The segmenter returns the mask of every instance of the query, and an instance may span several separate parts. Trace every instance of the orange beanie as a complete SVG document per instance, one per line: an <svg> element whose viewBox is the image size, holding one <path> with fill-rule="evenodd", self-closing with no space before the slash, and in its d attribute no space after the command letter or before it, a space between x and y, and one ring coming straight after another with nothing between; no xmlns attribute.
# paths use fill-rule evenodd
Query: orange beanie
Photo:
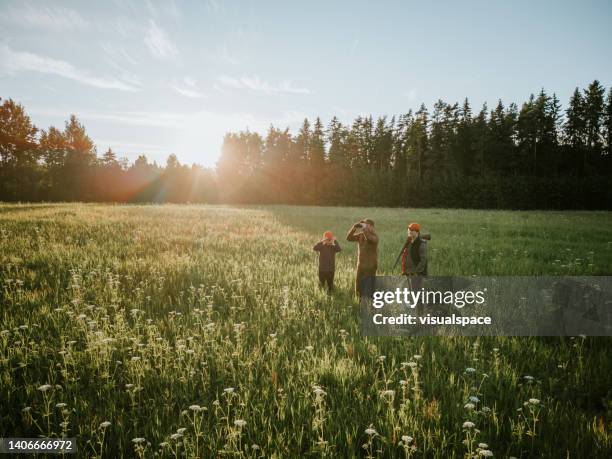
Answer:
<svg viewBox="0 0 612 459"><path fill-rule="evenodd" d="M421 226L420 228L420 224L416 223L411 223L408 225L408 229L412 231L420 232Z"/></svg>
<svg viewBox="0 0 612 459"><path fill-rule="evenodd" d="M330 231L325 231L323 235L323 236L325 239L329 239L333 238L333 233Z"/></svg>

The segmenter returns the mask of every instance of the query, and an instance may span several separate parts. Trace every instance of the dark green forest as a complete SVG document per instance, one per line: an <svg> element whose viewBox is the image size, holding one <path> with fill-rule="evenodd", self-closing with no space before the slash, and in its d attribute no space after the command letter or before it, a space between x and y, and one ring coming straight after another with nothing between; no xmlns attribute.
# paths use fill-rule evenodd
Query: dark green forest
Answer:
<svg viewBox="0 0 612 459"><path fill-rule="evenodd" d="M62 130L54 127L42 131L33 125L24 107L8 98L0 106L0 201L192 202L250 204L358 205L363 206L532 209L612 209L612 87L608 91L595 79L586 89L576 88L564 109L557 95L541 90L519 106L514 103L473 108L467 98L461 103L436 102L430 111L426 106L392 117L358 117L349 125L344 125L335 116L327 126L319 119L305 120L297 133L291 133L288 128L271 126L266 134L246 131L225 134L217 168L213 170L196 165L182 165L172 153L164 166L149 162L144 154L132 163L122 160L110 149L100 156L82 124L72 115Z"/></svg>

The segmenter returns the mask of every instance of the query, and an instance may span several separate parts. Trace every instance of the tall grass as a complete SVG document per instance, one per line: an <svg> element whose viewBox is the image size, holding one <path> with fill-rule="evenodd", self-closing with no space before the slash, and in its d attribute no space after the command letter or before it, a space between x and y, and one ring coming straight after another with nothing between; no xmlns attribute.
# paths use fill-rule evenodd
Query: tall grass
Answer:
<svg viewBox="0 0 612 459"><path fill-rule="evenodd" d="M608 274L612 261L612 220L606 212L508 212L291 207L119 206L64 204L60 205L0 205L0 433L2 437L77 436L79 457L332 457L464 457L468 456L521 457L609 457L612 452L612 362L608 338L361 338L357 305L352 293L356 248L341 237L353 222L366 216L374 219L381 239L379 272L390 274L396 252L403 243L406 222L419 221L430 234L431 275L466 275ZM314 244L327 228L338 234L343 250L337 258L336 294L329 298L316 284Z"/></svg>

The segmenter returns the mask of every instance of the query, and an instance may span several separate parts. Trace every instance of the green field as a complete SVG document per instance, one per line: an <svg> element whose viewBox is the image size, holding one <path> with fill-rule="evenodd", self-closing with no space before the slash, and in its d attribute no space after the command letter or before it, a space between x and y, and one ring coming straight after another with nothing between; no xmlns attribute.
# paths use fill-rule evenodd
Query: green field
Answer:
<svg viewBox="0 0 612 459"><path fill-rule="evenodd" d="M78 437L79 457L322 457L415 457L458 458L492 451L495 457L612 457L612 358L609 338L361 338L358 305L352 294L356 249L343 238L352 223L367 216L375 220L380 239L379 274L389 274L409 221L418 221L431 234L429 275L607 275L612 269L612 215L608 212L528 212L297 207L131 206L63 204L55 205L0 205L0 437ZM337 292L330 298L316 286L316 257L311 248L327 228L337 234L343 249L337 260Z"/></svg>

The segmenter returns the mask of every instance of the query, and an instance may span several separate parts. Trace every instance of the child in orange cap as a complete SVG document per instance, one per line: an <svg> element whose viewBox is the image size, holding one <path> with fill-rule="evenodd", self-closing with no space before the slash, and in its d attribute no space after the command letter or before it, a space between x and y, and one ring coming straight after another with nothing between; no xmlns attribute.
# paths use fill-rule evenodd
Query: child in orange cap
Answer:
<svg viewBox="0 0 612 459"><path fill-rule="evenodd" d="M324 288L327 284L328 294L331 294L333 290L333 286L335 270L335 254L341 251L340 245L331 231L325 231L323 235L323 239L316 244L313 248L313 250L319 252L319 268L318 273L320 286Z"/></svg>

